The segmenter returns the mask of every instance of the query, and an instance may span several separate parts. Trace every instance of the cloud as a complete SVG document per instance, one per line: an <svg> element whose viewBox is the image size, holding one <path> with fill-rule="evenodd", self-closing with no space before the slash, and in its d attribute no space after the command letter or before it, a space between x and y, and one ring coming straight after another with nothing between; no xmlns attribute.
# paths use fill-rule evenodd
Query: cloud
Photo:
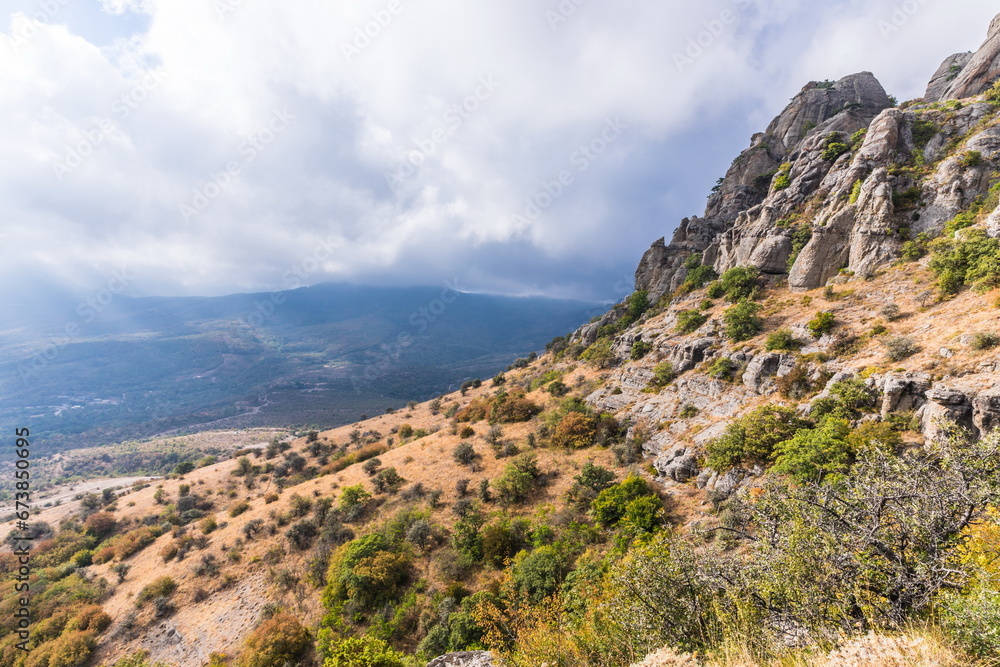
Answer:
<svg viewBox="0 0 1000 667"><path fill-rule="evenodd" d="M0 166L0 203L8 215L2 252L5 276L45 275L78 286L100 284L120 266L129 265L136 293L205 294L283 288L288 271L325 243L332 249L308 279L387 283L431 283L457 277L474 289L612 298L648 244L703 207L704 195L731 160L805 82L870 69L900 98L918 96L937 63L952 51L976 48L994 10L986 0L964 3L962 8L909 0L918 9L892 24L900 2L735 0L689 3L632 0L611 4L585 0L514 0L486 5L445 0L368 0L352 3L254 3L241 0L102 0L100 15L14 13L0 45L0 145L8 159Z"/></svg>

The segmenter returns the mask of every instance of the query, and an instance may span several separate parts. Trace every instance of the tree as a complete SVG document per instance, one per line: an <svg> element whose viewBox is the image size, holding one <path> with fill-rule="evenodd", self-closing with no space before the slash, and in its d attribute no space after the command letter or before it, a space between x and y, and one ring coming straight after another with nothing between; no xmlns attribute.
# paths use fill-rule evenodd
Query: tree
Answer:
<svg viewBox="0 0 1000 667"><path fill-rule="evenodd" d="M409 667L404 655L393 650L386 642L372 636L364 635L359 637L350 637L337 641L330 647L328 656L323 663L323 667Z"/></svg>
<svg viewBox="0 0 1000 667"><path fill-rule="evenodd" d="M737 342L747 340L758 334L763 328L763 320L757 316L760 306L748 300L743 300L725 311L723 318L726 336Z"/></svg>

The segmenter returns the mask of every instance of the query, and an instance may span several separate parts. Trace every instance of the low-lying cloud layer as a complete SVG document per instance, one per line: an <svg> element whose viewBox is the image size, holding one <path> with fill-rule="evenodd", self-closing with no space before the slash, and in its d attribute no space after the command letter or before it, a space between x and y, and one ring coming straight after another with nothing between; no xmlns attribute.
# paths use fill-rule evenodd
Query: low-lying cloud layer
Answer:
<svg viewBox="0 0 1000 667"><path fill-rule="evenodd" d="M126 266L134 294L204 294L277 289L330 280L388 284L431 284L454 278L476 290L601 298L621 297L643 248L702 207L707 190L732 158L805 82L869 69L900 99L917 97L939 62L952 52L977 48L997 6L984 0L953 5L925 0L889 1L724 0L694 3L654 0L510 0L488 3L429 0L252 2L248 0L106 0L78 5L74 0L19 0L0 41L0 203L0 277L19 290L44 279L95 290Z"/></svg>

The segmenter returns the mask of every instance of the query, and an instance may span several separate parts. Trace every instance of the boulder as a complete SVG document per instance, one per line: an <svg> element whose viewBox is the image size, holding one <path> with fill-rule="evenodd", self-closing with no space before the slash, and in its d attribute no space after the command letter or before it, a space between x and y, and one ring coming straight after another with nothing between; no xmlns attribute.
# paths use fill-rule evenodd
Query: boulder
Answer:
<svg viewBox="0 0 1000 667"><path fill-rule="evenodd" d="M1000 426L1000 385L979 393L971 401L973 413L973 424L981 434L987 433Z"/></svg>
<svg viewBox="0 0 1000 667"><path fill-rule="evenodd" d="M916 410L920 408L926 401L925 393L930 389L932 383L929 375L921 373L903 373L901 374L889 374L876 380L874 386L882 393L883 397L880 412L884 419L890 412Z"/></svg>
<svg viewBox="0 0 1000 667"><path fill-rule="evenodd" d="M494 667L494 664L491 653L486 651L467 651L465 652L450 653L436 658L426 665L428 667Z"/></svg>
<svg viewBox="0 0 1000 667"><path fill-rule="evenodd" d="M973 420L973 408L970 396L958 389L942 386L936 386L925 393L927 402L920 411L921 427L925 438L930 441L945 437L950 433L953 424L971 431L976 430Z"/></svg>

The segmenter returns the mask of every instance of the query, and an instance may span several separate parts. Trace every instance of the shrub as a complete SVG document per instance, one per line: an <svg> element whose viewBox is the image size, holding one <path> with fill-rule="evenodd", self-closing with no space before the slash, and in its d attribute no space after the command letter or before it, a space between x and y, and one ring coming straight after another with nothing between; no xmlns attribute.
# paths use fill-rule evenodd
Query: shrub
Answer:
<svg viewBox="0 0 1000 667"><path fill-rule="evenodd" d="M913 340L905 336L887 338L883 343L886 350L886 356L889 361L900 361L909 357L919 352L920 348Z"/></svg>
<svg viewBox="0 0 1000 667"><path fill-rule="evenodd" d="M971 285L977 289L984 290L1000 287L1000 239L990 238L983 229L971 229L962 234L962 239L940 238L931 243L930 247L934 254L928 266L937 275L937 283L942 292L949 294L957 293L964 285Z"/></svg>
<svg viewBox="0 0 1000 667"><path fill-rule="evenodd" d="M737 363L727 357L718 357L707 370L707 375L713 379L726 380L731 380L733 372L740 367Z"/></svg>
<svg viewBox="0 0 1000 667"><path fill-rule="evenodd" d="M298 664L312 647L312 639L308 630L292 614L280 613L273 616L262 624L247 637L239 661L239 667L279 667Z"/></svg>
<svg viewBox="0 0 1000 667"><path fill-rule="evenodd" d="M638 360L642 358L653 349L653 345L647 341L637 340L632 345L630 353L630 358L633 360Z"/></svg>
<svg viewBox="0 0 1000 667"><path fill-rule="evenodd" d="M618 359L612 349L612 344L610 339L600 339L585 350L581 357L585 361L600 369L610 368L617 364Z"/></svg>
<svg viewBox="0 0 1000 667"><path fill-rule="evenodd" d="M396 494L406 481L403 477L399 475L395 467L389 467L379 472L372 480L375 490L380 493Z"/></svg>
<svg viewBox="0 0 1000 667"><path fill-rule="evenodd" d="M850 151L850 147L845 143L841 141L838 133L831 133L825 140L821 156L824 160L832 162L837 160L840 156Z"/></svg>
<svg viewBox="0 0 1000 667"><path fill-rule="evenodd" d="M700 264L701 257L699 253L691 257L697 257L699 262L697 266L688 269L687 275L681 289L684 293L688 293L700 288L719 277L711 267Z"/></svg>
<svg viewBox="0 0 1000 667"><path fill-rule="evenodd" d="M369 477L374 476L378 472L382 465L382 463L380 459L376 457L368 460L363 464L362 469Z"/></svg>
<svg viewBox="0 0 1000 667"><path fill-rule="evenodd" d="M861 179L857 179L854 184L849 198L849 203L854 204L859 200L862 190L863 186L863 182Z"/></svg>
<svg viewBox="0 0 1000 667"><path fill-rule="evenodd" d="M890 303L883 307L880 312L885 319L890 322L897 320L901 317L902 313L900 307L894 303Z"/></svg>
<svg viewBox="0 0 1000 667"><path fill-rule="evenodd" d="M815 338L820 338L829 333L834 328L836 321L834 314L828 311L821 311L814 316L807 324L806 326L810 333Z"/></svg>
<svg viewBox="0 0 1000 667"><path fill-rule="evenodd" d="M958 161L959 166L965 169L972 168L980 165L983 161L983 156L979 151L969 150L961 154Z"/></svg>
<svg viewBox="0 0 1000 667"><path fill-rule="evenodd" d="M596 435L598 421L596 417L578 412L569 412L560 421L553 432L552 441L554 445L572 449L580 449L592 446Z"/></svg>
<svg viewBox="0 0 1000 667"><path fill-rule="evenodd" d="M152 599L161 597L165 598L170 596L176 590L177 586L176 582L169 576L161 576L143 588L136 597L136 604L138 606Z"/></svg>
<svg viewBox="0 0 1000 667"><path fill-rule="evenodd" d="M772 182L773 187L775 191L778 191L786 189L791 185L790 173L792 165L789 161L781 165Z"/></svg>
<svg viewBox="0 0 1000 667"><path fill-rule="evenodd" d="M538 603L556 592L565 574L563 560L552 546L543 546L520 558L515 564L513 570L513 579L518 588L526 593L531 601Z"/></svg>
<svg viewBox="0 0 1000 667"><path fill-rule="evenodd" d="M981 590L966 596L951 594L946 597L943 607L943 624L949 635L953 639L965 650L978 657L989 658L1000 655L1000 591Z"/></svg>
<svg viewBox="0 0 1000 667"><path fill-rule="evenodd" d="M775 446L775 472L791 475L800 482L818 481L828 474L845 472L855 453L846 439L850 432L848 421L830 418L824 421L823 425L815 429L801 429L790 439Z"/></svg>
<svg viewBox="0 0 1000 667"><path fill-rule="evenodd" d="M712 299L716 299L725 296L725 290L720 282L716 281L709 285L706 291L706 296Z"/></svg>
<svg viewBox="0 0 1000 667"><path fill-rule="evenodd" d="M473 427L469 426L465 426L460 429L459 433L459 437L464 439L473 437L475 435L475 431Z"/></svg>
<svg viewBox="0 0 1000 667"><path fill-rule="evenodd" d="M596 521L606 527L616 527L626 515L630 503L644 496L655 496L646 481L639 477L632 475L620 483L609 487L601 491L591 504L591 511Z"/></svg>
<svg viewBox="0 0 1000 667"><path fill-rule="evenodd" d="M527 546L526 532L527 528L526 522L518 522L512 523L506 520L498 523L491 524L483 528L480 535L484 562L497 569L501 569L520 551Z"/></svg>
<svg viewBox="0 0 1000 667"><path fill-rule="evenodd" d="M318 528L313 520L309 519L302 519L289 527L285 534L287 538L295 548L301 551L310 547L314 538L318 533Z"/></svg>
<svg viewBox="0 0 1000 667"><path fill-rule="evenodd" d="M721 472L746 462L767 462L772 458L775 445L791 438L800 430L811 426L810 422L801 419L794 409L773 405L767 405L758 408L744 416L730 422L724 434L706 445L707 465L714 470Z"/></svg>
<svg viewBox="0 0 1000 667"><path fill-rule="evenodd" d="M726 336L737 342L747 340L758 334L763 328L763 320L757 316L760 309L758 305L748 300L744 300L728 309L723 316Z"/></svg>
<svg viewBox="0 0 1000 667"><path fill-rule="evenodd" d="M480 456L475 451L474 446L469 441L463 441L456 445L452 453L454 461L461 465L472 466Z"/></svg>
<svg viewBox="0 0 1000 667"><path fill-rule="evenodd" d="M339 509L344 512L347 517L354 518L358 517L369 500L373 497L361 484L346 487L342 490L339 502Z"/></svg>
<svg viewBox="0 0 1000 667"><path fill-rule="evenodd" d="M683 334L688 334L694 332L707 322L708 317L702 313L696 310L686 310L679 313L677 318L676 331Z"/></svg>
<svg viewBox="0 0 1000 667"><path fill-rule="evenodd" d="M84 526L87 533L99 539L103 539L111 535L115 530L117 526L117 521L111 513L107 512L99 512L89 516L84 522Z"/></svg>
<svg viewBox="0 0 1000 667"><path fill-rule="evenodd" d="M755 267L734 267L723 274L719 281L726 297L731 303L755 299L759 294L759 270Z"/></svg>
<svg viewBox="0 0 1000 667"><path fill-rule="evenodd" d="M561 397L569 393L569 387L560 380L555 380L546 386L546 391L556 398Z"/></svg>
<svg viewBox="0 0 1000 667"><path fill-rule="evenodd" d="M369 635L363 635L358 637L347 637L332 644L329 649L328 656L324 662L322 667L409 667L410 663L404 654L396 652L385 641Z"/></svg>
<svg viewBox="0 0 1000 667"><path fill-rule="evenodd" d="M250 503L247 501L239 501L229 506L228 513L230 517L234 518L244 513L250 509Z"/></svg>
<svg viewBox="0 0 1000 667"><path fill-rule="evenodd" d="M650 386L654 388L662 388L668 385L676 378L676 374L670 362L661 362L654 367L652 380L650 382Z"/></svg>
<svg viewBox="0 0 1000 667"><path fill-rule="evenodd" d="M525 501L536 484L543 475L537 465L537 457L531 453L519 455L513 462L507 465L503 473L492 485L502 503L507 504L517 504Z"/></svg>
<svg viewBox="0 0 1000 667"><path fill-rule="evenodd" d="M978 332L973 335L972 340L970 344L973 349L978 351L992 349L1000 345L1000 335L992 332Z"/></svg>
<svg viewBox="0 0 1000 667"><path fill-rule="evenodd" d="M782 328L768 335L765 342L765 349L768 351L780 350L778 351L794 351L802 345L795 339L793 334L789 328Z"/></svg>

